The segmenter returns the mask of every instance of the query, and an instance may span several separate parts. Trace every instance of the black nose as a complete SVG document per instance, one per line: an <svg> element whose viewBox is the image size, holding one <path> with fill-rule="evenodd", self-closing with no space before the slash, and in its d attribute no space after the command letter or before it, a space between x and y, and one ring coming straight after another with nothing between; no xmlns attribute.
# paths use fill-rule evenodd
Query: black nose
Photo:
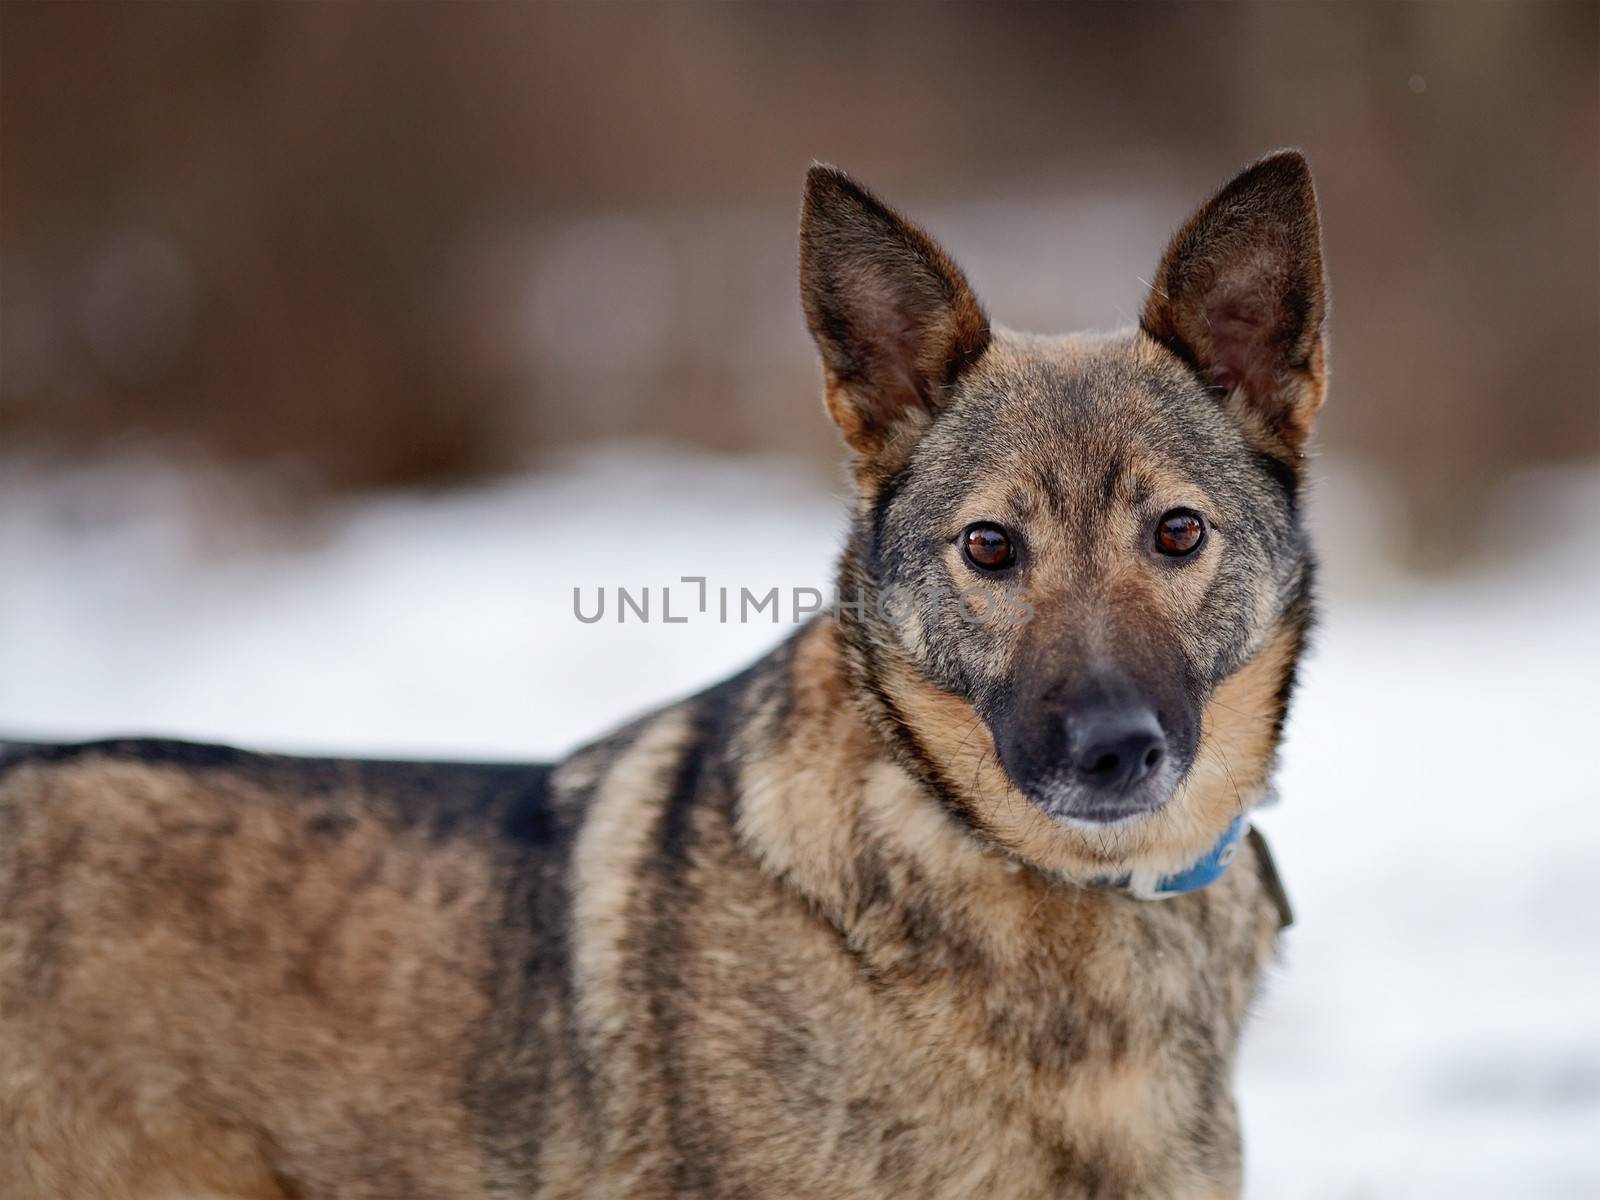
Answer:
<svg viewBox="0 0 1600 1200"><path fill-rule="evenodd" d="M1157 768L1165 756L1167 748L1166 738L1154 713L1143 706L1098 709L1076 715L1069 722L1072 765L1079 778L1088 785L1109 791L1122 791L1136 785Z"/></svg>

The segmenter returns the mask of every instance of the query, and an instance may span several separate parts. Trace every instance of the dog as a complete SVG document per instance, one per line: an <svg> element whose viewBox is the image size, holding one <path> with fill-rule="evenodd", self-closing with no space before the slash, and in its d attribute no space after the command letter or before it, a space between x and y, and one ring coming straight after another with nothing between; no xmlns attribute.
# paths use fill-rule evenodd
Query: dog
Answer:
<svg viewBox="0 0 1600 1200"><path fill-rule="evenodd" d="M1280 151L1245 169L1183 224L1160 261L1136 328L1111 335L1031 336L994 326L959 269L931 238L837 168L813 166L804 189L800 271L804 313L821 355L826 407L847 443L857 497L837 580L842 602L739 676L643 718L552 765L470 765L300 759L156 740L9 747L0 779L0 1194L5 1200L185 1197L891 1198L1236 1196L1243 1154L1230 1078L1241 1027L1288 913L1264 841L1245 826L1267 789L1312 610L1313 561L1301 516L1306 443L1325 389L1323 268L1313 180L1300 154Z"/></svg>

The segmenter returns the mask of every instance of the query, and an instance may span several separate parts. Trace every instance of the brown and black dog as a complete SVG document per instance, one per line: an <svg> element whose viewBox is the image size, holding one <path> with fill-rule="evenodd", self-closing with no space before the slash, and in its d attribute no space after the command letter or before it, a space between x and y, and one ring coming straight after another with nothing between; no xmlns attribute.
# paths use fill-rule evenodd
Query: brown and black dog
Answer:
<svg viewBox="0 0 1600 1200"><path fill-rule="evenodd" d="M1222 845L1267 786L1310 611L1311 560L1299 517L1303 453L1324 386L1319 222L1306 162L1286 151L1248 167L1182 227L1162 259L1137 329L1108 336L1032 337L993 327L960 271L931 240L838 170L814 167L805 189L801 271L805 312L824 361L827 407L849 442L859 492L839 588L855 605L816 621L740 676L649 716L549 767L303 760L152 741L11 747L0 770L0 1194L4 1200L189 1197L613 1197L934 1198L1228 1196L1240 1190L1241 1148L1230 1077L1241 1025L1282 921L1276 885L1259 837L1207 887L1145 900L1126 881L1183 872Z"/></svg>

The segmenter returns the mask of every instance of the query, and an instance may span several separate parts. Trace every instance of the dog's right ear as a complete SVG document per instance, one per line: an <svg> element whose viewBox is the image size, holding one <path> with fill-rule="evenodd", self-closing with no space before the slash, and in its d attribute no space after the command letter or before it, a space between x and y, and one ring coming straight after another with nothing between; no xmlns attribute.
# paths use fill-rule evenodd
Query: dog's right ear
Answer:
<svg viewBox="0 0 1600 1200"><path fill-rule="evenodd" d="M1317 205L1308 164L1297 151L1277 151L1243 171L1197 212L1174 237L1158 269L1140 323L1145 332L1179 356L1220 393L1224 402L1261 448L1292 464L1302 456L1325 388L1323 329L1326 305Z"/></svg>
<svg viewBox="0 0 1600 1200"><path fill-rule="evenodd" d="M813 165L807 177L801 226L801 291L808 324L824 363L827 409L860 459L879 470L893 470L902 465L917 437L939 411L958 372L980 356L990 341L989 321L959 269L923 231L890 209L845 173L831 166Z"/></svg>

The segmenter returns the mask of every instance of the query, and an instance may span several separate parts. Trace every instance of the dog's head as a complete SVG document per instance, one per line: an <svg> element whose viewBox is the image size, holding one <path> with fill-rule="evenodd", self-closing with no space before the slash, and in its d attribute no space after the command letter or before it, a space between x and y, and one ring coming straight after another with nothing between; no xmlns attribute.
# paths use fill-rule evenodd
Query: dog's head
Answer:
<svg viewBox="0 0 1600 1200"><path fill-rule="evenodd" d="M802 292L806 316L823 358L827 407L852 449L859 496L854 532L841 574L841 617L854 671L872 710L911 766L976 830L1030 861L1065 869L1178 864L1205 849L1267 781L1309 609L1310 560L1297 513L1304 450L1323 391L1324 290L1315 199L1305 159L1287 151L1253 164L1204 205L1175 236L1157 270L1137 330L1109 336L1036 337L994 327L960 271L930 238L837 169L815 166L808 177L802 226Z"/></svg>

